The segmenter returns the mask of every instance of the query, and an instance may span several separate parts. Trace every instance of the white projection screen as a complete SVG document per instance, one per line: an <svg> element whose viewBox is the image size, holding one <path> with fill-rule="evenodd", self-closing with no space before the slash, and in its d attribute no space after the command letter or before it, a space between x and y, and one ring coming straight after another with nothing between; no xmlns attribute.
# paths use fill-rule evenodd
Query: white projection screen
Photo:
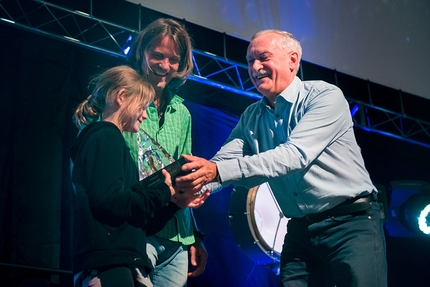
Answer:
<svg viewBox="0 0 430 287"><path fill-rule="evenodd" d="M430 98L430 0L211 0L129 0L129 1L192 23L248 41L254 33L263 29L281 29L292 33L301 42L303 49L303 60L332 69L421 97Z"/></svg>

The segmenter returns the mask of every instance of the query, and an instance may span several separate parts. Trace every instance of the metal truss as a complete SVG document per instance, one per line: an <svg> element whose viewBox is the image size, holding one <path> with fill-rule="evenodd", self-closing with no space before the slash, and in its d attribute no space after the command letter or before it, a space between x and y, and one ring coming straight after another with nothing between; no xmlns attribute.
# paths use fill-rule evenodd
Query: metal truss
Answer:
<svg viewBox="0 0 430 287"><path fill-rule="evenodd" d="M117 57L125 57L127 49L139 31L98 18L90 13L69 9L41 0L25 1L14 0L16 1L0 2L0 22L63 41L69 42ZM195 67L194 74L190 79L196 81L219 88L258 99L262 98L256 92L247 75L247 67L242 64L236 63L210 53L193 49L193 59ZM142 8L139 6L139 20Z"/></svg>
<svg viewBox="0 0 430 287"><path fill-rule="evenodd" d="M124 57L128 47L140 30L141 5L137 6L139 10L139 16L136 20L139 30L127 27L95 17L92 13L92 1L90 1L89 13L70 9L47 2L38 0L28 1L0 1L0 22L56 39L79 45L117 57ZM430 148L430 123L426 122L401 114L348 98L354 122L357 127ZM240 64L207 52L194 49L192 54L195 67L194 73L189 80L198 82L240 95L257 99L261 99L261 95L258 94L249 79L246 65Z"/></svg>
<svg viewBox="0 0 430 287"><path fill-rule="evenodd" d="M245 65L231 61L225 58L220 57L208 52L204 52L194 49L193 52L193 59L195 68L194 75L190 78L193 80L208 84L221 89L226 90L242 95L257 99L262 99L261 95L257 93L255 88L251 82L248 75L248 69Z"/></svg>
<svg viewBox="0 0 430 287"><path fill-rule="evenodd" d="M92 14L92 7L89 13L73 10L43 1L35 0L31 1L13 0L0 2L0 21L20 28L56 39L73 43L118 57L125 57L123 50L131 39L138 31L96 18Z"/></svg>
<svg viewBox="0 0 430 287"><path fill-rule="evenodd" d="M352 99L348 99L354 124L358 127L368 131L374 132L415 144L428 148L430 148L430 123L388 110L358 101Z"/></svg>

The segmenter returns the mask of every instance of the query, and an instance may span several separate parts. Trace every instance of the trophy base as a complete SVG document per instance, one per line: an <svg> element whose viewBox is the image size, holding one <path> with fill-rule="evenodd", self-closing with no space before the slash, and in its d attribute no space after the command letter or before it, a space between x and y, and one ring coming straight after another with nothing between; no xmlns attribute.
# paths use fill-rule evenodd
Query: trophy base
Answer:
<svg viewBox="0 0 430 287"><path fill-rule="evenodd" d="M164 169L170 174L172 181L172 182L174 186L175 179L176 177L184 175L190 173L188 172L183 172L181 168L184 163L185 165L186 161L183 157L179 158L179 159L163 168ZM164 182L165 179L163 174L161 170L156 171L156 172L140 181L140 182L144 189L151 189Z"/></svg>

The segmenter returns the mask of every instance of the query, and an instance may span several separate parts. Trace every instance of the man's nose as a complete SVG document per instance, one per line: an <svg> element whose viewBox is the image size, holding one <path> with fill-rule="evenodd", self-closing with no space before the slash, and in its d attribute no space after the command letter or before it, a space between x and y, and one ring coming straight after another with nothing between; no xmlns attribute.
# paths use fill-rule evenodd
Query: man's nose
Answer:
<svg viewBox="0 0 430 287"><path fill-rule="evenodd" d="M166 58L162 60L161 60L159 64L159 67L164 70L166 71L170 70L170 63L168 59Z"/></svg>
<svg viewBox="0 0 430 287"><path fill-rule="evenodd" d="M255 60L252 65L252 70L256 71L257 73L262 67L261 62L259 60Z"/></svg>

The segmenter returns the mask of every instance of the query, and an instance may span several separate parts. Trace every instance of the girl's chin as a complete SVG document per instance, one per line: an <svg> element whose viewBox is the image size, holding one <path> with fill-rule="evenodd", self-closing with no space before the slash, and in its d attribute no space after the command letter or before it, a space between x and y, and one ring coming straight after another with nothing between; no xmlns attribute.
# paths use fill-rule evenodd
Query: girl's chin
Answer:
<svg viewBox="0 0 430 287"><path fill-rule="evenodd" d="M127 129L124 129L123 132L129 132L134 133L138 131L138 126L136 127L131 128Z"/></svg>

